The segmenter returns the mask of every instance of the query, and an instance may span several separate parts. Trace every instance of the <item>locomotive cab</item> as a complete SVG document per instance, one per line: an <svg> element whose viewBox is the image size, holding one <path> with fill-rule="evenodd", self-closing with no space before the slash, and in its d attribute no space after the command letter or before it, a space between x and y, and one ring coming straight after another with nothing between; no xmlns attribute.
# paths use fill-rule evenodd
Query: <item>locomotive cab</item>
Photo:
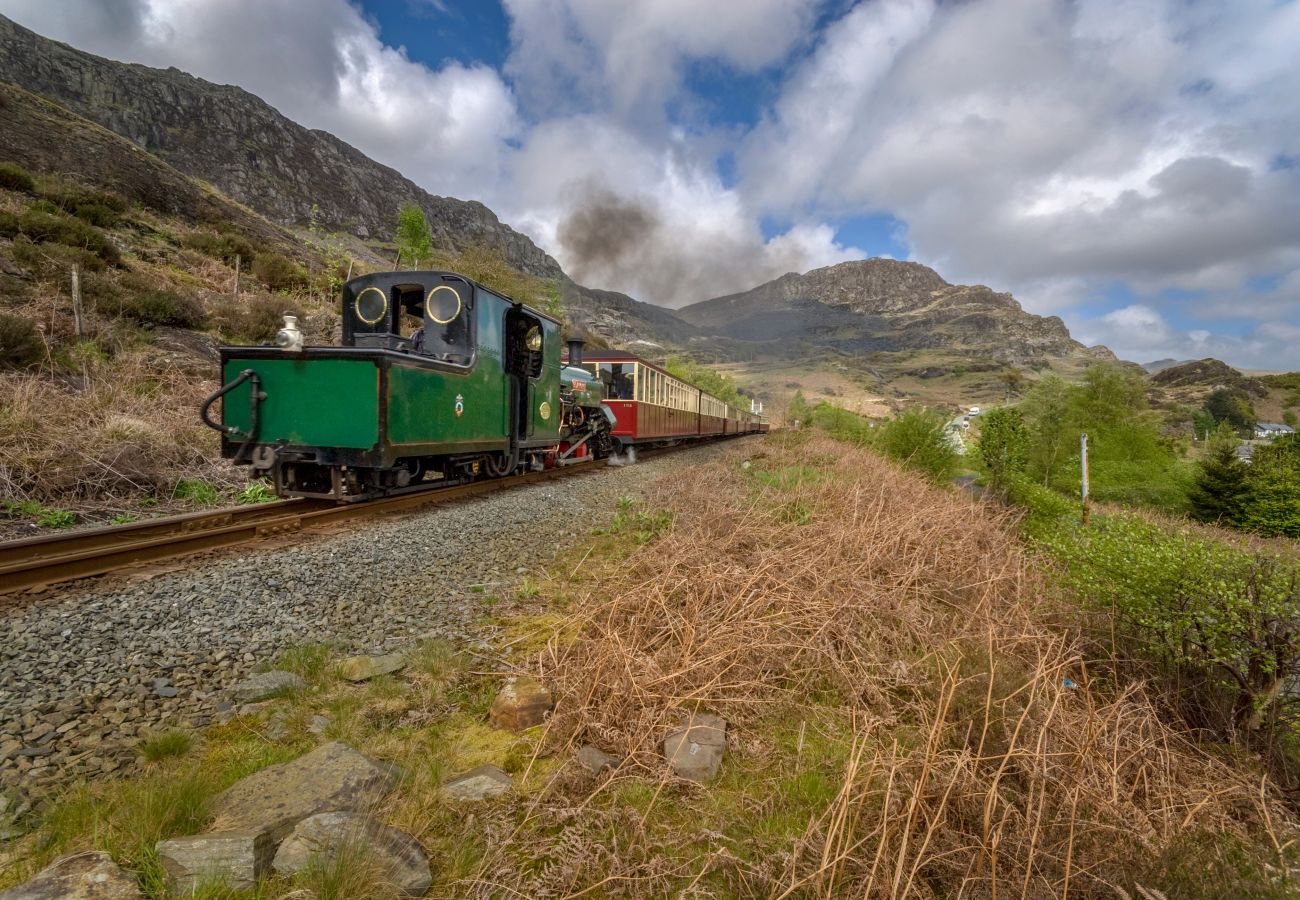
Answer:
<svg viewBox="0 0 1300 900"><path fill-rule="evenodd" d="M303 346L300 335L275 346L221 348L223 387L203 405L203 420L222 433L222 455L273 479L279 496L305 496L352 500L419 487L421 483L500 475L543 464L567 430L560 392L560 322L456 273L435 271L378 272L352 279L341 290L342 346ZM214 421L211 410L221 401L221 422Z"/></svg>

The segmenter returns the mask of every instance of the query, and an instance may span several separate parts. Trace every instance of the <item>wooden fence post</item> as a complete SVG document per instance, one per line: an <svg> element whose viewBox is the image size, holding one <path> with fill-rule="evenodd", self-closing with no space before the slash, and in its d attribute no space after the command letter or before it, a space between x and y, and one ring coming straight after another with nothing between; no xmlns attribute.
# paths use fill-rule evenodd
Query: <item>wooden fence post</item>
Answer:
<svg viewBox="0 0 1300 900"><path fill-rule="evenodd" d="M240 293L240 288L242 261L242 256L237 253L236 260L235 272L234 291L234 295L237 300Z"/></svg>
<svg viewBox="0 0 1300 900"><path fill-rule="evenodd" d="M1082 508L1082 524L1086 527L1089 523L1090 514L1089 501L1089 476L1088 453L1088 436L1084 432L1081 436L1081 486Z"/></svg>
<svg viewBox="0 0 1300 900"><path fill-rule="evenodd" d="M75 334L79 340L84 336L84 329L79 267L74 264L71 270L71 291Z"/></svg>

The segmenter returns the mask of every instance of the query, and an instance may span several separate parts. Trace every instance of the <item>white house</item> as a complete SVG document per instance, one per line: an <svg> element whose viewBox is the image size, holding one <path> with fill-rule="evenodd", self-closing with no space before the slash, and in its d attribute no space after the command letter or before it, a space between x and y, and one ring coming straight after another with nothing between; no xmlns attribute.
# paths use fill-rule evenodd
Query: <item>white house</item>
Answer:
<svg viewBox="0 0 1300 900"><path fill-rule="evenodd" d="M1294 433L1294 429L1287 425L1276 423L1265 423L1261 422L1256 425L1255 432L1255 437L1259 439L1273 439L1282 435Z"/></svg>

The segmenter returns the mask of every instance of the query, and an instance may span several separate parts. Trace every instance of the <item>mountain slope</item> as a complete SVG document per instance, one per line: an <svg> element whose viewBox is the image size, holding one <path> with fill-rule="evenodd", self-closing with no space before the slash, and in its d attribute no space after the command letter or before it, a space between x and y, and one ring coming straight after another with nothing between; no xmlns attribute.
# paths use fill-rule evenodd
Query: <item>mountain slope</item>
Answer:
<svg viewBox="0 0 1300 900"><path fill-rule="evenodd" d="M877 258L843 263L801 274L791 273L747 291L697 303L678 310L679 317L715 335L749 341L802 342L852 353L894 352L936 349L989 358L1020 366L1039 366L1050 360L1083 357L1114 359L1106 348L1088 348L1073 339L1058 317L1042 317L1025 312L1010 294L995 292L984 286L951 285L931 269L917 263Z"/></svg>
<svg viewBox="0 0 1300 900"><path fill-rule="evenodd" d="M314 204L320 224L364 237L388 239L399 207L410 201L424 208L440 248L456 251L478 241L498 249L514 268L546 279L561 276L560 265L525 236L502 224L493 212L481 203L431 195L391 168L378 163L329 133L308 129L286 118L259 98L239 88L213 84L174 69L163 70L111 61L45 38L0 15L0 72L5 80L55 100L89 120L127 138L184 173L209 182L227 195L282 225L304 225L310 220Z"/></svg>

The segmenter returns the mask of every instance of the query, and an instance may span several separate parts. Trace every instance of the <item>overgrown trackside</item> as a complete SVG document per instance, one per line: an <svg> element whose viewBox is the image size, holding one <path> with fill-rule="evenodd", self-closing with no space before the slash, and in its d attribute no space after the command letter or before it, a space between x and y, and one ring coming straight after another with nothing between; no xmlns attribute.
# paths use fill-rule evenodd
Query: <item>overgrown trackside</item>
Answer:
<svg viewBox="0 0 1300 900"><path fill-rule="evenodd" d="M548 731L558 751L592 743L626 759L615 775L597 785L564 778L506 831L481 865L476 885L485 893L665 895L685 890L752 896L1111 896L1140 884L1186 896L1238 886L1240 895L1273 896L1295 825L1261 777L1216 760L1167 727L1141 686L1093 679L1081 641L1048 622L1053 611L1013 532L991 508L929 485L871 454L826 439L776 435L745 466L743 448L724 461L684 473L650 502L672 515L669 533L593 570L589 560L573 570L574 612L536 661L560 698ZM731 722L730 752L717 781L702 789L666 776L660 742L691 711L717 712ZM1180 859L1192 857L1200 874L1179 881Z"/></svg>

